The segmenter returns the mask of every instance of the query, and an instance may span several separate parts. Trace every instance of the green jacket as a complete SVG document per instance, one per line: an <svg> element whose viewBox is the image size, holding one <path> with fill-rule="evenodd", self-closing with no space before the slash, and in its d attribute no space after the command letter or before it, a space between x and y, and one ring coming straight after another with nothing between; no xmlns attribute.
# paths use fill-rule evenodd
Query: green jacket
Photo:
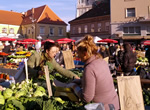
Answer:
<svg viewBox="0 0 150 110"><path fill-rule="evenodd" d="M38 72L40 69L39 65L41 56L41 52L39 52L35 51L30 57L27 62L29 75L29 78L34 77L38 77Z"/></svg>
<svg viewBox="0 0 150 110"><path fill-rule="evenodd" d="M54 58L50 61L46 61L45 65L48 65L49 70L50 74L53 70L55 70L62 75L72 79L75 77L77 77L77 75L70 71L66 69L65 69L58 64L55 60Z"/></svg>

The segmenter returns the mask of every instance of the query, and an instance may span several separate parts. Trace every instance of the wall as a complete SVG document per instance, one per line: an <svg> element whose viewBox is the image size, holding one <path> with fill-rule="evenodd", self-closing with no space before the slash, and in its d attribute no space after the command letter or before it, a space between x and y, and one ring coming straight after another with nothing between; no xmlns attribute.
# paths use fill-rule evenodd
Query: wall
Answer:
<svg viewBox="0 0 150 110"><path fill-rule="evenodd" d="M4 24L0 24L0 36L3 37L12 36L12 38L16 38L17 36L15 35L18 35L20 30L20 26L14 25ZM13 28L14 30L14 34L10 34L9 31L10 28ZM7 29L7 33L2 33L2 28L6 28Z"/></svg>
<svg viewBox="0 0 150 110"><path fill-rule="evenodd" d="M89 18L78 20L70 23L70 30L71 30L70 34L71 38L74 38L75 40L75 37L82 37L87 34L89 34L93 36L100 36L102 38L106 38L110 37L110 27L108 31L105 30L105 24L106 22L110 22L110 16L102 16L104 17L99 17ZM98 23L101 23L101 30L99 33L98 30ZM87 33L84 32L84 26L87 25L88 29ZM91 32L91 24L94 24L94 32ZM81 33L78 33L78 27L81 27ZM73 33L73 28L75 28L75 33Z"/></svg>
<svg viewBox="0 0 150 110"><path fill-rule="evenodd" d="M139 36L147 36L147 30L146 30L148 25L150 25L150 21L146 23L143 23L139 22L139 17L143 17L147 18L150 17L150 13L148 8L150 5L150 0L143 0L145 1L137 0L114 0L116 1L111 1L111 34L114 38L116 35L120 35L118 36L122 37L124 33L123 32L123 27L129 27L133 26L131 27L137 26L141 27L141 35ZM129 8L135 8L135 17L126 17L126 9Z"/></svg>

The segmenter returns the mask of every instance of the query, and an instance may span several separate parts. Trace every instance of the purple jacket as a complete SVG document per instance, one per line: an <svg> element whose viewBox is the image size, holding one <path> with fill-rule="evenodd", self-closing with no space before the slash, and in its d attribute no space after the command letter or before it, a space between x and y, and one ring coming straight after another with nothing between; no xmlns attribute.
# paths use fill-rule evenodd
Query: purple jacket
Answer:
<svg viewBox="0 0 150 110"><path fill-rule="evenodd" d="M108 105L109 104L113 104L115 106L115 110L118 110L119 108L119 103L118 96L115 90L112 77L107 63L102 59L97 59L96 56L92 56L91 58L86 61L84 71L82 82L82 88L83 86L82 95L82 99L87 102L93 101L95 103L103 103L105 107L106 110L109 110Z"/></svg>

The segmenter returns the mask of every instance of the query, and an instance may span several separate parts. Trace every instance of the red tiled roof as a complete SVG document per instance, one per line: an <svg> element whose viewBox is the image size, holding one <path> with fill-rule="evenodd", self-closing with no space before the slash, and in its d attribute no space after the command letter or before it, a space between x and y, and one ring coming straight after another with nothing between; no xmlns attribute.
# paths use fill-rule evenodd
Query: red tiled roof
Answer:
<svg viewBox="0 0 150 110"><path fill-rule="evenodd" d="M33 17L34 21L36 19L35 23L36 22L39 23L48 24L63 25L68 25L58 17L47 5L45 5L40 7L34 8L34 11L33 10L33 9L27 11L25 15L24 19L22 23L23 25L27 24L31 24L32 22L30 18ZM35 13L33 15L32 12L33 12Z"/></svg>
<svg viewBox="0 0 150 110"><path fill-rule="evenodd" d="M8 11L0 10L0 24L6 24L17 25L21 25L22 19L22 14L20 13L15 12L11 11Z"/></svg>
<svg viewBox="0 0 150 110"><path fill-rule="evenodd" d="M26 12L25 13L24 19L23 20L22 25L31 24L32 24L32 20L31 19L33 16L33 20L37 19L35 20L37 21L38 20L43 11L45 7L45 5L40 7L34 8L34 15L32 16L32 9L31 9Z"/></svg>

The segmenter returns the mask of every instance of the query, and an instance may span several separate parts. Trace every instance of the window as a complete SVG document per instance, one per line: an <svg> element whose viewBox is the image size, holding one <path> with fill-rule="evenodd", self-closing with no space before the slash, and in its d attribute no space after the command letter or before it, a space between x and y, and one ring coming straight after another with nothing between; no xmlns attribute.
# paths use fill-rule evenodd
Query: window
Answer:
<svg viewBox="0 0 150 110"><path fill-rule="evenodd" d="M9 32L10 34L14 34L14 29L12 28L10 28Z"/></svg>
<svg viewBox="0 0 150 110"><path fill-rule="evenodd" d="M134 33L134 27L129 27L129 33Z"/></svg>
<svg viewBox="0 0 150 110"><path fill-rule="evenodd" d="M52 27L50 27L50 36L54 36L54 28Z"/></svg>
<svg viewBox="0 0 150 110"><path fill-rule="evenodd" d="M94 32L94 24L91 24L91 32Z"/></svg>
<svg viewBox="0 0 150 110"><path fill-rule="evenodd" d="M30 34L30 29L28 29L28 34Z"/></svg>
<svg viewBox="0 0 150 110"><path fill-rule="evenodd" d="M40 29L40 34L44 34L45 32L45 27L41 26Z"/></svg>
<svg viewBox="0 0 150 110"><path fill-rule="evenodd" d="M89 5L89 0L87 0L87 5Z"/></svg>
<svg viewBox="0 0 150 110"><path fill-rule="evenodd" d="M61 27L59 27L59 33L58 31L60 37L61 36L63 35L63 28Z"/></svg>
<svg viewBox="0 0 150 110"><path fill-rule="evenodd" d="M98 32L101 32L101 23L98 23Z"/></svg>
<svg viewBox="0 0 150 110"><path fill-rule="evenodd" d="M75 27L73 27L72 32L72 34L75 34Z"/></svg>
<svg viewBox="0 0 150 110"><path fill-rule="evenodd" d="M109 31L109 27L110 23L108 22L106 22L105 25L105 30L108 31Z"/></svg>
<svg viewBox="0 0 150 110"><path fill-rule="evenodd" d="M2 28L2 33L7 33L7 28Z"/></svg>
<svg viewBox="0 0 150 110"><path fill-rule="evenodd" d="M85 25L84 28L84 32L87 33L88 29L87 25Z"/></svg>
<svg viewBox="0 0 150 110"><path fill-rule="evenodd" d="M126 13L126 17L135 17L135 8L127 8Z"/></svg>
<svg viewBox="0 0 150 110"><path fill-rule="evenodd" d="M124 34L141 34L141 28L139 27L123 27L123 30Z"/></svg>
<svg viewBox="0 0 150 110"><path fill-rule="evenodd" d="M147 29L147 34L150 34L150 26L148 26Z"/></svg>
<svg viewBox="0 0 150 110"><path fill-rule="evenodd" d="M81 27L78 27L78 32L80 35L81 31Z"/></svg>

